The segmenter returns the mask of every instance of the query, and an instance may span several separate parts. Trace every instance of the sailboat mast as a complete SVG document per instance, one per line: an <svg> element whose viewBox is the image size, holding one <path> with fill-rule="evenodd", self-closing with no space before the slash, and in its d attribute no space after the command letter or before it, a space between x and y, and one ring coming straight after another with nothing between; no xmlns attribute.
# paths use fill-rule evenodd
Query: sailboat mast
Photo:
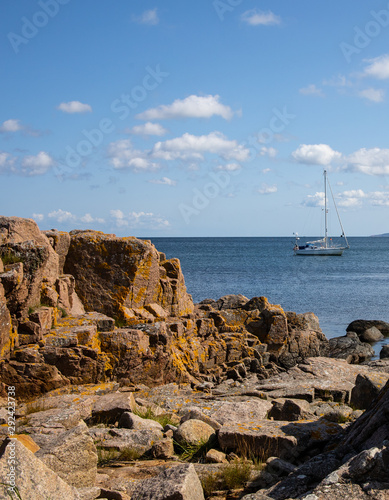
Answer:
<svg viewBox="0 0 389 500"><path fill-rule="evenodd" d="M327 239L328 235L327 222L327 173L325 169L324 172L324 182L325 206L325 238L324 236L325 242L325 248L327 248Z"/></svg>

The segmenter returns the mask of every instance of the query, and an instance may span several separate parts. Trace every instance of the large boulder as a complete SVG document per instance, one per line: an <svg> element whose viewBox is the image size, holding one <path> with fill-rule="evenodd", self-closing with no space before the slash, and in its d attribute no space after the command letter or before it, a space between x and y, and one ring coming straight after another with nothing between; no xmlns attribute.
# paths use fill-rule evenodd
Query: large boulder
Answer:
<svg viewBox="0 0 389 500"><path fill-rule="evenodd" d="M15 263L23 264L18 272L19 279L11 289L6 293L8 302L12 308L11 313L21 316L26 315L28 308L33 307L40 303L42 283L46 282L49 286L53 285L59 276L59 259L48 239L39 229L34 220L15 217L8 217L0 216L0 257L11 265ZM5 264L5 272L9 270ZM9 284L9 277L5 278Z"/></svg>
<svg viewBox="0 0 389 500"><path fill-rule="evenodd" d="M352 364L358 364L371 359L374 355L374 350L370 344L366 342L362 342L355 332L349 331L345 336L337 337L330 339L328 345L327 356L332 358L343 359Z"/></svg>
<svg viewBox="0 0 389 500"><path fill-rule="evenodd" d="M134 309L138 310L149 304L156 304L162 307L169 315L176 316L186 315L193 311L193 303L186 291L184 279L178 259L161 260L161 255L149 241L140 240L134 237L119 238L114 235L93 231L72 231L70 246L66 259L64 271L76 277L76 290L87 311L97 311L111 316L130 320L134 318Z"/></svg>
<svg viewBox="0 0 389 500"><path fill-rule="evenodd" d="M85 423L82 420L77 426L63 433L54 436L44 444L46 445L36 452L36 456L40 458L44 463L54 471L69 484L77 488L94 486L96 479L98 458L95 446Z"/></svg>
<svg viewBox="0 0 389 500"><path fill-rule="evenodd" d="M51 498L57 500L80 500L80 496L76 489L63 480L60 476L38 458L33 453L17 440L6 439L0 449L0 492L1 498L18 498L32 500L41 500L47 498ZM8 480L11 482L10 486L16 486L12 493L8 488Z"/></svg>
<svg viewBox="0 0 389 500"><path fill-rule="evenodd" d="M359 319L355 320L348 325L346 329L347 332L351 331L357 333L358 336L362 336L365 331L373 327L377 328L384 336L389 336L389 323L379 320L365 320Z"/></svg>
<svg viewBox="0 0 389 500"><path fill-rule="evenodd" d="M131 497L132 500L164 500L168 499L181 500L204 500L204 495L200 480L197 475L193 464L182 464L165 470L155 477L141 481L136 485Z"/></svg>

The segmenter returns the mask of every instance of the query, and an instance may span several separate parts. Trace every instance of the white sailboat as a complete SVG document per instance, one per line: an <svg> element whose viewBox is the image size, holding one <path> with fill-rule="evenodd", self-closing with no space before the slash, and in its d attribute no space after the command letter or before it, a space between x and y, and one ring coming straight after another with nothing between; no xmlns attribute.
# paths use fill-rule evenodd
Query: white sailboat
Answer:
<svg viewBox="0 0 389 500"><path fill-rule="evenodd" d="M300 239L295 232L296 240L294 250L294 255L325 256L341 256L344 250L349 248L349 246L338 211L336 206L331 187L329 183L326 170L324 170L324 197L325 231L324 236L322 239L314 241L310 241L302 245L299 242ZM328 214L327 201L327 184L330 189L333 201L338 218L342 233L341 236L345 242L345 246L334 244L328 237L327 218Z"/></svg>

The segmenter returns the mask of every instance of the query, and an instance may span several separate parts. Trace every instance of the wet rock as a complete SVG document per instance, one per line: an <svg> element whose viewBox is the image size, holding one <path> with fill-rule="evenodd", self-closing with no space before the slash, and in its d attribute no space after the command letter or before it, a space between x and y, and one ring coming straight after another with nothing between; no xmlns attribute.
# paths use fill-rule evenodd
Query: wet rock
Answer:
<svg viewBox="0 0 389 500"><path fill-rule="evenodd" d="M365 342L361 342L356 334L350 331L346 336L336 337L329 340L329 344L327 354L330 358L344 359L349 363L354 364L358 364L371 359L374 355L374 351L370 344Z"/></svg>
<svg viewBox="0 0 389 500"><path fill-rule="evenodd" d="M374 326L372 326L364 331L360 337L362 341L370 343L374 343L384 338L384 336L378 328Z"/></svg>
<svg viewBox="0 0 389 500"><path fill-rule="evenodd" d="M203 490L199 479L194 468L193 464L184 464L172 467L164 471L156 477L139 482L135 487L132 493L131 500L165 500L169 498L180 500L204 500Z"/></svg>
<svg viewBox="0 0 389 500"><path fill-rule="evenodd" d="M346 330L347 332L351 331L357 333L358 336L361 336L368 329L372 327L376 327L384 336L389 336L389 323L383 321L377 320L363 320L359 319L352 322L347 326Z"/></svg>
<svg viewBox="0 0 389 500"><path fill-rule="evenodd" d="M389 358L389 346L388 344L383 346L380 352L380 359L385 359Z"/></svg>

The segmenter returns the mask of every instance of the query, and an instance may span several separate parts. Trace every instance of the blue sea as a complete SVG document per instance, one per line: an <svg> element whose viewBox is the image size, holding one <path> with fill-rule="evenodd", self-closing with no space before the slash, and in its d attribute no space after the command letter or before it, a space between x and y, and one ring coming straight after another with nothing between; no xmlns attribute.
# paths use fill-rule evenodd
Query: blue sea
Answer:
<svg viewBox="0 0 389 500"><path fill-rule="evenodd" d="M318 316L323 333L329 338L345 335L347 325L352 321L358 319L375 319L389 322L389 237L359 237L349 238L350 249L344 252L341 257L297 256L293 254L294 239L290 237L162 238L150 238L153 244L169 258L175 257L180 259L188 291L192 296L195 303L207 298L217 299L226 294L242 294L250 298L256 296L266 296L271 303L280 304L284 310L299 312L313 312ZM389 338L375 345L375 350L378 354L382 345L389 342Z"/></svg>

